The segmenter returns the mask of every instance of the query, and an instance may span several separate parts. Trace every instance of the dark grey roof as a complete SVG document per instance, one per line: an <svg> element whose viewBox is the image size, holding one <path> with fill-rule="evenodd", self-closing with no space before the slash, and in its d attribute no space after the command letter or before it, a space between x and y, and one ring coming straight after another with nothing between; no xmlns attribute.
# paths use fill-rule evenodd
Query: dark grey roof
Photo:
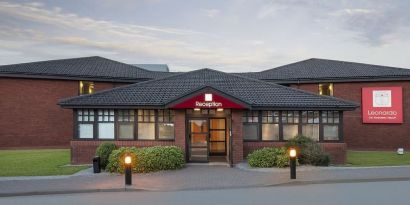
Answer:
<svg viewBox="0 0 410 205"><path fill-rule="evenodd" d="M167 64L131 64L140 68L141 68L151 71L152 71L169 72L169 68Z"/></svg>
<svg viewBox="0 0 410 205"><path fill-rule="evenodd" d="M175 100L193 93L204 88L214 89L234 98L238 100L252 108L260 107L281 108L297 108L301 109L316 108L322 108L349 109L354 108L358 105L350 102L332 97L321 96L296 89L241 76L208 69L201 69L194 71L175 75L161 79L147 81L96 93L88 95L75 97L64 100L58 103L64 107L91 107L146 106L165 106Z"/></svg>
<svg viewBox="0 0 410 205"><path fill-rule="evenodd" d="M314 58L298 62L259 72L239 74L245 76L265 80L270 80L275 82L288 81L304 81L326 79L380 79L384 78L397 79L410 77L410 69L392 67L359 63L341 61L320 59Z"/></svg>
<svg viewBox="0 0 410 205"><path fill-rule="evenodd" d="M46 77L49 76L64 78L65 77L74 78L88 78L104 80L123 80L133 82L137 82L146 79L153 79L172 75L172 73L160 72L154 72L143 69L127 64L97 56L87 57L44 61L0 66L0 74L7 75L22 75Z"/></svg>

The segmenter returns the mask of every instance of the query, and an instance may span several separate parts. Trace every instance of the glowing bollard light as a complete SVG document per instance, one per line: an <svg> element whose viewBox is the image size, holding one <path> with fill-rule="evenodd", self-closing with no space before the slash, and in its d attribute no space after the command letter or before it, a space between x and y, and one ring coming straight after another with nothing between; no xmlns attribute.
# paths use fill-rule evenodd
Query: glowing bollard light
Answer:
<svg viewBox="0 0 410 205"><path fill-rule="evenodd" d="M126 156L124 161L125 163L125 184L128 185L132 185L132 160L131 156Z"/></svg>
<svg viewBox="0 0 410 205"><path fill-rule="evenodd" d="M290 179L296 179L296 166L297 152L295 148L291 148L289 149L290 165Z"/></svg>

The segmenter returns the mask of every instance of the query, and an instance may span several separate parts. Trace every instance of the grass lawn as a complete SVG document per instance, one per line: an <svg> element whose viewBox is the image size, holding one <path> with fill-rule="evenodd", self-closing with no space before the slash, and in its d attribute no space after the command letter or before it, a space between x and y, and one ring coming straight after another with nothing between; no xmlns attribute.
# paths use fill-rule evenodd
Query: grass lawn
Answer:
<svg viewBox="0 0 410 205"><path fill-rule="evenodd" d="M88 167L86 166L63 166L70 163L70 149L42 149L40 150L0 150L0 176L36 176L59 175L69 175L77 172Z"/></svg>
<svg viewBox="0 0 410 205"><path fill-rule="evenodd" d="M410 153L407 152L406 151L404 155L399 155L395 152L385 151L348 151L347 154L347 162L348 166L389 166L406 165L410 165Z"/></svg>

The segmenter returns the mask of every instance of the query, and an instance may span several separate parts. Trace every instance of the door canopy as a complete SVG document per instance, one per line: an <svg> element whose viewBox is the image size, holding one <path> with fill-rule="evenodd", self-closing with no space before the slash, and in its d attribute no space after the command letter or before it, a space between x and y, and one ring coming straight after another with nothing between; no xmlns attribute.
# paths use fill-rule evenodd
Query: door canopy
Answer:
<svg viewBox="0 0 410 205"><path fill-rule="evenodd" d="M170 107L175 109L196 108L200 108L204 109L209 108L224 108L229 109L227 108L236 109L242 109L246 107L240 102L234 102L237 101L233 99L229 99L220 95L215 92L209 91L211 92L204 92L193 96L176 103L176 104L170 106Z"/></svg>

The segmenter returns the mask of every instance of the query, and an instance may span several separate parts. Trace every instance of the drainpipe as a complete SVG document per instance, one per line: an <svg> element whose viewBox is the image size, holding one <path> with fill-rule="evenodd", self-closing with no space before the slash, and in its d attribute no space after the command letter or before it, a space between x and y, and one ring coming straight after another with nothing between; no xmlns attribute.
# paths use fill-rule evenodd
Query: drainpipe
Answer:
<svg viewBox="0 0 410 205"><path fill-rule="evenodd" d="M230 122L229 135L229 143L230 147L229 152L229 166L232 167L233 167L233 152L232 148L233 150L232 139L232 110L231 112Z"/></svg>

